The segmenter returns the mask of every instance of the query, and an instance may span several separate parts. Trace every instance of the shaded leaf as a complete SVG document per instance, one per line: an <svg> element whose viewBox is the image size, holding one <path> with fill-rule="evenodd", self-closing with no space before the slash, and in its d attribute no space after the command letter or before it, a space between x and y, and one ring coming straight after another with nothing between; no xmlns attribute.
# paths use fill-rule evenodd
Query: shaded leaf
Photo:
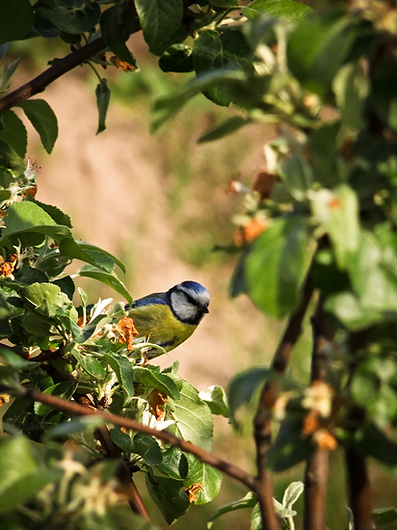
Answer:
<svg viewBox="0 0 397 530"><path fill-rule="evenodd" d="M31 122L33 126L39 134L42 144L49 155L52 151L56 140L58 136L58 125L56 116L46 101L39 99L34 100L30 99L18 103L18 106L23 109L27 117Z"/></svg>
<svg viewBox="0 0 397 530"><path fill-rule="evenodd" d="M14 0L10 1L6 0L0 0L0 44L22 39L26 37L33 23L33 10L29 0Z"/></svg>
<svg viewBox="0 0 397 530"><path fill-rule="evenodd" d="M111 94L111 92L108 86L106 78L102 78L96 88L95 92L98 111L98 126L96 134L103 132L106 128L105 122Z"/></svg>

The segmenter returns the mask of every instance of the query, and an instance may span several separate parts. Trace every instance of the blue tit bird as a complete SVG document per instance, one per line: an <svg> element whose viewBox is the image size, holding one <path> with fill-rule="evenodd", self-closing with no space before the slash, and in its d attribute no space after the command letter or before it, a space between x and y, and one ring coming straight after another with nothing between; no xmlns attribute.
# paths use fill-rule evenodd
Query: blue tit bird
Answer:
<svg viewBox="0 0 397 530"><path fill-rule="evenodd" d="M165 292L153 293L134 301L127 313L133 320L139 336L148 338L149 342L160 346L168 352L174 349L191 336L205 314L209 312L208 307L210 300L210 296L206 288L194 281L183 281ZM148 360L162 354L154 348L144 355Z"/></svg>

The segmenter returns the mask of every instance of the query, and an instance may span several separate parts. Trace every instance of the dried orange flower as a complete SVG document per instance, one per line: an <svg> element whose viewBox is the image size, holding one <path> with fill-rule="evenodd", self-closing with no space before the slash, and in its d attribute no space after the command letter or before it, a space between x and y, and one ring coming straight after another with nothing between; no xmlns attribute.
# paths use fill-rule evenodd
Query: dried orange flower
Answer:
<svg viewBox="0 0 397 530"><path fill-rule="evenodd" d="M34 183L31 188L27 189L22 195L23 197L28 196L30 196L35 197L37 193L38 189L38 187L36 183Z"/></svg>
<svg viewBox="0 0 397 530"><path fill-rule="evenodd" d="M134 326L133 319L129 317L125 317L120 319L116 326L117 330L120 334L119 343L126 343L128 352L132 351L133 347L133 338L139 335L139 333Z"/></svg>
<svg viewBox="0 0 397 530"><path fill-rule="evenodd" d="M0 275L3 279L7 276L11 276L13 273L15 269L16 265L18 261L18 256L15 254L11 254L7 257L9 258L5 261L0 255Z"/></svg>
<svg viewBox="0 0 397 530"><path fill-rule="evenodd" d="M317 432L320 429L321 425L318 412L312 410L308 412L303 421L303 425L302 434L305 436L310 436Z"/></svg>
<svg viewBox="0 0 397 530"><path fill-rule="evenodd" d="M116 56L112 56L110 59L110 63L111 61L117 68L122 70L126 72L128 71L133 72L136 68L135 66L123 60Z"/></svg>
<svg viewBox="0 0 397 530"><path fill-rule="evenodd" d="M325 429L321 429L314 434L313 439L319 449L328 451L332 451L337 449L338 443L336 439L330 432Z"/></svg>
<svg viewBox="0 0 397 530"><path fill-rule="evenodd" d="M261 219L257 217L254 217L246 224L240 227L235 233L233 238L236 246L241 247L248 243L252 242L259 237L262 232L267 228L267 224L265 219Z"/></svg>
<svg viewBox="0 0 397 530"><path fill-rule="evenodd" d="M165 414L164 406L167 401L167 397L162 393L155 388L151 393L149 398L149 402L153 410L153 413L157 421L161 421L164 418Z"/></svg>
<svg viewBox="0 0 397 530"><path fill-rule="evenodd" d="M200 490L202 490L202 486L200 483L196 483L194 484L193 484L186 489L185 492L187 495L190 503L193 503L197 501L197 495Z"/></svg>

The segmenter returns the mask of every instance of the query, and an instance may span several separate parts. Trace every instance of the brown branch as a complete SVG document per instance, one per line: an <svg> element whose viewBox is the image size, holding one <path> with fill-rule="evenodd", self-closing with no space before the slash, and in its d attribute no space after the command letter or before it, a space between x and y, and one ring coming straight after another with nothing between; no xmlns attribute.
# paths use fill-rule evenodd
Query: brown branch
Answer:
<svg viewBox="0 0 397 530"><path fill-rule="evenodd" d="M354 530L374 530L375 528L372 512L372 494L365 461L353 448L347 448L345 452L345 458L347 471L347 475L350 497L350 507L353 512Z"/></svg>
<svg viewBox="0 0 397 530"><path fill-rule="evenodd" d="M267 456L271 441L271 431L272 409L277 399L279 388L279 380L274 380L265 384L261 394L257 411L254 421L254 433L256 448L256 456L257 476L255 480L255 488L257 493L262 515L263 527L272 530L277 530L280 526L274 509L272 481L270 472L266 468ZM272 362L272 370L281 375L285 372L292 350L301 332L303 320L312 296L313 290L310 271L304 285L301 303L291 316L282 336Z"/></svg>
<svg viewBox="0 0 397 530"><path fill-rule="evenodd" d="M52 66L30 81L0 99L0 114L24 100L45 90L48 85L72 69L88 60L89 58L105 49L106 46L102 38L98 38L79 49L71 53L59 60ZM139 27L135 30L138 31Z"/></svg>
<svg viewBox="0 0 397 530"><path fill-rule="evenodd" d="M220 458L205 450L166 431L160 431L149 427L129 418L119 416L106 411L102 412L78 403L65 400L56 396L48 394L44 394L38 391L24 387L19 387L18 389L22 396L28 399L46 404L64 412L74 415L85 416L94 416L101 417L106 422L112 423L114 425L152 436L195 456L202 462L212 466L225 474L247 486L251 491L256 491L256 487L255 478L249 473L235 465ZM13 390L0 384L0 391L10 392Z"/></svg>
<svg viewBox="0 0 397 530"><path fill-rule="evenodd" d="M305 474L305 499L304 522L304 530L318 530L326 527L326 492L328 476L328 470L329 454L328 450L317 448L308 459ZM324 350L334 338L334 330L329 324L323 308L323 300L321 297L318 303L316 312L312 320L313 338L313 348L311 374L311 382L326 381L326 371Z"/></svg>
<svg viewBox="0 0 397 530"><path fill-rule="evenodd" d="M150 515L132 478L131 473L122 457L121 459L120 451L111 439L108 427L104 426L95 430L95 436L99 441L105 451L108 458L118 460L119 462L119 466L117 472L117 477L122 487L122 491L126 496L133 512L141 516L151 523L152 521Z"/></svg>

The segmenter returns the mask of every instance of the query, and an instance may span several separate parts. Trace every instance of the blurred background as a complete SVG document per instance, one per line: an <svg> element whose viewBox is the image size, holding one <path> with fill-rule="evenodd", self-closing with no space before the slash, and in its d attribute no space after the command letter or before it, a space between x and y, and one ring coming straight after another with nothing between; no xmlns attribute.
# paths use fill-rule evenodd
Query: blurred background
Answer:
<svg viewBox="0 0 397 530"><path fill-rule="evenodd" d="M184 74L165 74L159 70L156 58L149 55L139 34L130 41L130 48L137 59L140 71L131 73L99 68L100 75L107 78L112 92L106 131L96 137L97 115L95 96L96 77L88 66L77 68L48 87L42 96L54 110L59 122L59 137L51 157L45 153L34 130L29 129L28 156L40 166L37 176L39 200L57 206L71 217L75 236L112 252L126 264L127 273L123 280L135 299L157 290L162 291L183 280L193 279L205 285L211 294L210 312L193 336L176 350L157 360L163 368L179 360L180 374L200 390L214 384L226 387L233 375L255 365L269 365L284 323L266 319L244 295L232 300L229 295L230 279L238 257L213 249L217 245L229 245L235 228L231 218L243 210L243 199L227 191L230 181L237 178L249 186L265 163L263 147L278 132L269 124L252 125L226 138L207 144L198 144L197 139L212 126L231 115L231 110L217 107L202 96L197 97L155 135L150 132L151 106L155 98L174 89L189 78ZM234 434L224 418L215 418L214 452L254 473L254 450L251 433L252 410L247 409L242 416L242 433ZM37 38L34 50L29 43L20 42L10 51L24 58L13 80L13 89L44 70L48 61L69 53L69 48ZM192 507L188 514L175 524L174 529L206 529L206 520L216 508L244 496L248 492L238 484L225 478L221 493L215 501L203 507ZM342 454L331 454L329 529L347 528L346 497L341 462ZM310 330L308 325L294 352L290 374L303 383L308 382L310 366ZM217 520L214 529L249 529L249 513L240 510ZM99 297L119 300L119 295L94 280L78 281L94 304ZM303 466L275 478L275 495L281 499L285 487L293 480L303 480ZM385 506L385 497L393 501L382 471L371 470L376 482L378 505ZM167 527L157 509L145 498L150 511L159 527ZM301 516L303 507L301 499L295 507ZM297 529L302 528L301 520L297 520Z"/></svg>

